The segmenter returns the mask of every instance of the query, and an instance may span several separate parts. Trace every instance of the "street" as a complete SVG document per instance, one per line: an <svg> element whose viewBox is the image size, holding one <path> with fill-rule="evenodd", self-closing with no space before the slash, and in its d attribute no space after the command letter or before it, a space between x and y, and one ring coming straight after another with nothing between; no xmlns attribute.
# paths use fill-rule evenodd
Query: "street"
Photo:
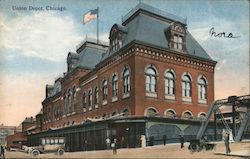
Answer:
<svg viewBox="0 0 250 159"><path fill-rule="evenodd" d="M188 145L187 142L182 150L179 144L170 144L165 146L161 145L143 148L140 148L118 149L117 154L114 156L112 150L91 151L85 152L67 152L62 156L58 156L54 154L41 154L37 157L34 157L30 154L22 152L6 151L5 157L8 158L198 158L226 158L235 159L244 157L245 158L250 158L250 142L238 143L233 143L230 145L232 152L227 157L225 154L225 148L224 143L220 142L222 143L218 143L215 149L211 151L205 151L192 153L187 149Z"/></svg>

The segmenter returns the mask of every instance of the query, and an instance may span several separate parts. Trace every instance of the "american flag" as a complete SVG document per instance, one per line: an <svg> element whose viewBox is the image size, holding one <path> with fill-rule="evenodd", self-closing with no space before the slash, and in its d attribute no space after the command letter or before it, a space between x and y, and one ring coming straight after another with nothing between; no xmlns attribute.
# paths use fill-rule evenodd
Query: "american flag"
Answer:
<svg viewBox="0 0 250 159"><path fill-rule="evenodd" d="M97 18L98 10L99 9L95 9L88 11L85 15L84 13L83 20L84 25L85 24L92 20Z"/></svg>

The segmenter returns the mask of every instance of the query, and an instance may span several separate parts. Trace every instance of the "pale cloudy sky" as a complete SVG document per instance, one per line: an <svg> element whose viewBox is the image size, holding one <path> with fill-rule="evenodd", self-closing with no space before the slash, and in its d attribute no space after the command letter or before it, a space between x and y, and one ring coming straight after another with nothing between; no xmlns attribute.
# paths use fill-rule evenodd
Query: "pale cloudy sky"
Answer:
<svg viewBox="0 0 250 159"><path fill-rule="evenodd" d="M74 0L70 1L62 0L49 1L49 0L40 1L36 0L1 0L0 3L0 112L0 123L7 125L19 125L26 116L33 116L37 114L42 107L41 103L45 96L45 85L53 83L56 77L66 71L66 56L69 51L75 52L77 46L85 36L95 37L96 33L96 21L92 21L86 25L82 25L82 17L84 13L99 6L100 12L100 36L102 40L108 41L108 36L111 26L115 23L121 23L121 17L125 15L135 6L139 3L139 0L122 0L118 1L114 0ZM187 17L188 29L212 58L218 62L215 70L215 99L224 98L230 95L240 95L249 94L249 2L242 0L231 1L191 0L187 1L181 0L176 1L172 0L141 0L142 2L176 15L183 17ZM223 38L214 38L209 35L209 31L213 26L216 32L221 32L232 33L240 38L233 39ZM13 10L13 6L22 7L44 7L43 11L28 11ZM65 7L66 11L46 11L46 6Z"/></svg>

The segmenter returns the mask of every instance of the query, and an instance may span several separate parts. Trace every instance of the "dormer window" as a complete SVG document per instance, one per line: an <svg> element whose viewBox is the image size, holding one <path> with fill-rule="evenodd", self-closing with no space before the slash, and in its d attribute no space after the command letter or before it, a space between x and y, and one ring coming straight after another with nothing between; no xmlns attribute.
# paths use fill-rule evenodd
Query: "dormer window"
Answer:
<svg viewBox="0 0 250 159"><path fill-rule="evenodd" d="M184 27L180 24L175 22L176 23L172 23L169 31L170 36L168 37L170 37L169 41L170 41L169 45L171 49L177 50L183 52L184 52L186 47L185 46L185 40L186 32Z"/></svg>
<svg viewBox="0 0 250 159"><path fill-rule="evenodd" d="M127 34L127 28L124 26L116 24L114 24L111 29L110 32L109 36L110 42L110 50L109 48L110 53L112 53L120 49L121 47L122 49L123 42L122 44L122 40L125 34Z"/></svg>
<svg viewBox="0 0 250 159"><path fill-rule="evenodd" d="M176 34L174 36L174 49L182 50L183 46L182 48L183 42L183 36Z"/></svg>
<svg viewBox="0 0 250 159"><path fill-rule="evenodd" d="M121 48L122 43L120 33L118 31L114 30L112 36L110 40L111 44L111 52L113 52Z"/></svg>

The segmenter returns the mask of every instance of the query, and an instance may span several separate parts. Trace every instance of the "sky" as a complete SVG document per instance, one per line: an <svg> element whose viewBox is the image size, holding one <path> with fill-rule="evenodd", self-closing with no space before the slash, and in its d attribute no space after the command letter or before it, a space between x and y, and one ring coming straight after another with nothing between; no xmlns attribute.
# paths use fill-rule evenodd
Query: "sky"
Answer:
<svg viewBox="0 0 250 159"><path fill-rule="evenodd" d="M87 36L96 38L96 19L85 25L82 24L83 15L90 10L99 7L99 32L101 40L108 41L109 32L113 24L117 23L121 25L121 18L126 15L129 11L139 3L139 0L73 0L69 1L65 0L45 0L41 1L35 0L0 0L0 124L18 126L26 117L34 116L39 112L42 107L41 103L45 97L45 84L53 84L56 78L66 71L66 59L68 52L75 52L78 44ZM167 12L187 19L187 28L194 37L214 60L218 62L215 69L215 99L225 98L231 95L243 95L250 94L249 89L250 68L249 61L249 1L245 0L222 0L218 1L214 0L176 0L140 0L142 2ZM213 26L217 33L224 32L227 34L231 33L240 38L221 38L211 37L209 31ZM53 7L62 7L62 10L46 10L46 6ZM34 10L40 7L44 10ZM27 7L27 10L21 9Z"/></svg>

